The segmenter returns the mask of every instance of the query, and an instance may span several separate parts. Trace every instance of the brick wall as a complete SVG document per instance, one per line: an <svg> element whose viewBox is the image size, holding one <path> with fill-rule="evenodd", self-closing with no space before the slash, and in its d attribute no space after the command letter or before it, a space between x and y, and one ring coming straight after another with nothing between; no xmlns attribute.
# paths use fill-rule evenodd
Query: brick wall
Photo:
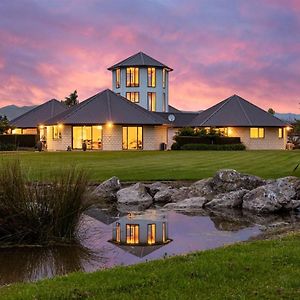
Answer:
<svg viewBox="0 0 300 300"><path fill-rule="evenodd" d="M163 126L143 126L143 149L146 150L160 150L160 144L163 143L167 143L167 127Z"/></svg>
<svg viewBox="0 0 300 300"><path fill-rule="evenodd" d="M52 126L47 126L47 150L52 151L56 151L67 150L68 145L69 146L72 146L72 136L71 129L72 127L68 125L63 125L62 130L62 137L61 139L53 140L52 133L53 129Z"/></svg>
<svg viewBox="0 0 300 300"><path fill-rule="evenodd" d="M109 125L104 125L103 128L103 150L111 151L122 150L122 126L118 125L114 125L111 127L107 126Z"/></svg>

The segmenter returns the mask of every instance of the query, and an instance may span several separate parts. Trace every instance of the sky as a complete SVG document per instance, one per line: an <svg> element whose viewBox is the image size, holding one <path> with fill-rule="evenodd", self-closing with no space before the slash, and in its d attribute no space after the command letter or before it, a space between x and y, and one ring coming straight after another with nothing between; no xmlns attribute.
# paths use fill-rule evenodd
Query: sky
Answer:
<svg viewBox="0 0 300 300"><path fill-rule="evenodd" d="M300 112L300 0L294 0L99 0L0 0L0 106L15 104L21 106L26 105L39 104L53 98L62 99L76 89L81 101L106 88L111 88L111 73L106 68L136 53L142 51L174 69L170 76L170 104L182 110L199 110L204 109L232 95L237 94L264 109L271 107L277 112Z"/></svg>

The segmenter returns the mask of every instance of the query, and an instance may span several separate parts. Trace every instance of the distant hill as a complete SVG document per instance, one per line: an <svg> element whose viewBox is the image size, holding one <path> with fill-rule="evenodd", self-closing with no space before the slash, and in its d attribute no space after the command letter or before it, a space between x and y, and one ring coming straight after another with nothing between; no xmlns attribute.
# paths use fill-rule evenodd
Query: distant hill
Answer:
<svg viewBox="0 0 300 300"><path fill-rule="evenodd" d="M296 118L297 119L300 120L300 114L288 113L275 113L275 116L280 119L286 121L290 122L294 122Z"/></svg>
<svg viewBox="0 0 300 300"><path fill-rule="evenodd" d="M7 106L0 108L0 114L1 116L5 115L9 120L12 120L17 117L36 107L37 106L24 106L20 107L15 105L11 105Z"/></svg>

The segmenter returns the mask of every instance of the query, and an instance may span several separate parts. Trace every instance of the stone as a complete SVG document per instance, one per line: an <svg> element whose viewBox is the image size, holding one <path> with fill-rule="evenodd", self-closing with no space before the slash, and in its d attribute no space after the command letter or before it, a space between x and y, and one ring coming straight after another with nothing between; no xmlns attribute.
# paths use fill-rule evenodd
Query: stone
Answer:
<svg viewBox="0 0 300 300"><path fill-rule="evenodd" d="M148 191L151 196L154 197L155 194L160 191L165 190L170 188L169 186L161 182L157 182L153 183L147 186Z"/></svg>
<svg viewBox="0 0 300 300"><path fill-rule="evenodd" d="M173 188L174 192L171 197L171 202L178 202L191 197L189 196L190 192L190 189L187 187L182 187L178 189L174 189Z"/></svg>
<svg viewBox="0 0 300 300"><path fill-rule="evenodd" d="M207 203L207 199L204 197L191 197L193 198L189 198L176 203L173 207L176 210L183 210L198 209L202 209L205 204Z"/></svg>
<svg viewBox="0 0 300 300"><path fill-rule="evenodd" d="M243 209L258 212L264 213L273 212L277 212L283 210L294 210L300 207L300 200L298 194L299 178L295 177L284 177L276 180L272 183L259 187L251 191L246 194L243 199Z"/></svg>
<svg viewBox="0 0 300 300"><path fill-rule="evenodd" d="M245 174L240 173L235 170L229 169L223 169L225 170L220 170L216 173L211 182L211 185L214 191L218 193L222 193L234 191L241 189L245 189L250 190L254 189L265 184L265 181L259 177L251 175Z"/></svg>
<svg viewBox="0 0 300 300"><path fill-rule="evenodd" d="M243 190L234 191L226 193L219 194L215 196L212 200L205 204L205 207L214 208L214 209L233 208L241 208L242 206L243 201L243 197L248 191L249 190L241 189Z"/></svg>
<svg viewBox="0 0 300 300"><path fill-rule="evenodd" d="M106 200L112 201L116 201L116 192L121 188L121 184L119 178L115 176L113 176L113 177L103 182L95 188L92 192L92 196L94 196L101 199Z"/></svg>
<svg viewBox="0 0 300 300"><path fill-rule="evenodd" d="M212 178L206 178L208 179L203 179L196 182L192 184L189 188L189 195L190 197L194 197L209 196L214 194L214 191L211 185L212 181Z"/></svg>
<svg viewBox="0 0 300 300"><path fill-rule="evenodd" d="M154 202L159 203L165 203L172 202L172 197L177 191L176 189L168 188L167 189L163 189L157 192L154 196Z"/></svg>
<svg viewBox="0 0 300 300"><path fill-rule="evenodd" d="M133 185L122 189L117 192L117 196L118 208L119 209L123 211L126 210L126 206L132 210L141 210L149 208L152 204L153 203L153 199L150 194L149 195L147 191L145 185L141 183L137 183Z"/></svg>

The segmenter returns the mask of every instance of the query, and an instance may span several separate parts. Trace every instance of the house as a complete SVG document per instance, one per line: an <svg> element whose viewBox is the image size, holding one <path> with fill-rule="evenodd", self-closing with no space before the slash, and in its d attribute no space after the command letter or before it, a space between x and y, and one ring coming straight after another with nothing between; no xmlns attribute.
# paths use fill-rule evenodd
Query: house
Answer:
<svg viewBox="0 0 300 300"><path fill-rule="evenodd" d="M162 148L162 144L170 148L173 142L174 134L182 127L205 128L213 128L230 137L239 137L248 149L285 149L288 129L287 124L265 111L237 95L232 96L203 111L183 112L176 109L169 104L169 77L173 69L142 52L140 52L108 68L112 73L112 90L107 89L85 100L78 105L67 110L62 109L45 120L44 116L40 122L35 121L31 125L39 123L41 136L46 137L47 149L51 151L71 149L82 149L83 142L91 150L158 150ZM38 111L36 107L36 115Z"/></svg>

